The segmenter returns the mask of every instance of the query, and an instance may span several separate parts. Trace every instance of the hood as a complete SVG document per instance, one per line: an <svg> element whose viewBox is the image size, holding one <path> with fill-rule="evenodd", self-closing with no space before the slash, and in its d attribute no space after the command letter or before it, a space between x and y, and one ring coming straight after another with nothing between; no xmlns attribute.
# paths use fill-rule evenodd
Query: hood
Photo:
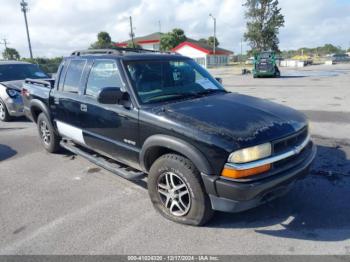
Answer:
<svg viewBox="0 0 350 262"><path fill-rule="evenodd" d="M208 134L207 138L212 137L223 139L230 144L234 143L239 147L245 147L259 144L267 142L287 136L303 128L307 125L307 121L304 115L293 109L266 100L233 93L227 93L208 96L192 100L187 100L175 103L168 104L157 109L156 114L185 127L189 130L193 130L195 137L197 132Z"/></svg>
<svg viewBox="0 0 350 262"><path fill-rule="evenodd" d="M4 85L6 87L17 90L17 91L21 91L22 87L22 85L24 82L24 80L14 80L12 81L8 81L0 82L0 84Z"/></svg>

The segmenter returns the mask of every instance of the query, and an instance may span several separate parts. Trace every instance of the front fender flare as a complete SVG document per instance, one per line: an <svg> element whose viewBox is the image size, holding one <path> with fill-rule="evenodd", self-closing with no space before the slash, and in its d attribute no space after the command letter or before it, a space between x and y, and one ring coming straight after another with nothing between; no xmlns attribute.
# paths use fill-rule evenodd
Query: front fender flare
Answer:
<svg viewBox="0 0 350 262"><path fill-rule="evenodd" d="M179 153L191 160L201 173L209 174L213 174L213 170L208 161L206 157L195 147L187 142L175 137L170 136L166 135L154 135L147 138L142 147L140 154L140 164L143 170L149 171L147 170L149 169L146 165L146 158L151 149L155 147L161 147L166 148Z"/></svg>

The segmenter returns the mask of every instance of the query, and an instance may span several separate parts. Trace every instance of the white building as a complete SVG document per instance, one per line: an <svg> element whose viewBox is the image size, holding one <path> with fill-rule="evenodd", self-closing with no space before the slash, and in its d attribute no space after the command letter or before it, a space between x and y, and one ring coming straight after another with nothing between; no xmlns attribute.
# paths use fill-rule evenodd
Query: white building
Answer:
<svg viewBox="0 0 350 262"><path fill-rule="evenodd" d="M202 42L187 38L187 40L175 47L172 51L191 58L195 60L199 64L206 68L210 67L226 65L229 61L229 57L233 55L231 51L217 47L215 50L215 55L213 48L207 44ZM134 38L134 43L142 47L140 48L151 50L160 50L160 40L163 33L154 33L149 35ZM115 43L115 46L120 47L125 47L132 43L131 40L128 40L123 42Z"/></svg>
<svg viewBox="0 0 350 262"><path fill-rule="evenodd" d="M139 45L141 48L149 50L160 50L160 40L162 33L155 33L148 35L134 38L134 43ZM133 42L130 40L128 40L123 42L117 43L115 43L115 46L120 47L124 47Z"/></svg>
<svg viewBox="0 0 350 262"><path fill-rule="evenodd" d="M192 39L188 39L184 42L175 47L172 51L191 58L195 60L199 64L206 68L210 67L227 65L229 61L229 57L234 54L232 53L234 52L217 47L216 46L215 53L212 47L205 43L201 42Z"/></svg>

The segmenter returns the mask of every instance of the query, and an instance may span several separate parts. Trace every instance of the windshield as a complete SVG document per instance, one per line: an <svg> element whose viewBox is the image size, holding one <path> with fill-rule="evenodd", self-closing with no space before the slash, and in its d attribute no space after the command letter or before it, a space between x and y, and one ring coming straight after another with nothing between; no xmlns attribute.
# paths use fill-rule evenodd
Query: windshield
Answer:
<svg viewBox="0 0 350 262"><path fill-rule="evenodd" d="M264 59L271 58L273 54L270 52L263 52L261 53L260 54L260 58Z"/></svg>
<svg viewBox="0 0 350 262"><path fill-rule="evenodd" d="M134 61L126 62L126 67L136 93L143 104L155 103L202 95L219 92L226 92L219 82L214 79L208 72L192 60L186 60L144 61Z"/></svg>
<svg viewBox="0 0 350 262"><path fill-rule="evenodd" d="M0 82L6 81L19 80L23 80L27 78L39 79L40 78L48 78L48 77L37 65L31 64L3 64L5 65L0 65Z"/></svg>

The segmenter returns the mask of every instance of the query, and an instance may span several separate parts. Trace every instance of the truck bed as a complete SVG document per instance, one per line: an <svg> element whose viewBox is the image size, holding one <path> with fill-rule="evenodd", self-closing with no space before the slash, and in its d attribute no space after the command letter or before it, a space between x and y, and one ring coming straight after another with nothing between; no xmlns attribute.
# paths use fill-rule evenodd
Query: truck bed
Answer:
<svg viewBox="0 0 350 262"><path fill-rule="evenodd" d="M22 93L24 107L24 111L27 116L29 116L28 112L30 112L30 105L33 99L38 100L39 100L48 106L49 104L50 90L54 87L55 83L55 79L49 78L51 79L26 79L22 87L21 93Z"/></svg>

